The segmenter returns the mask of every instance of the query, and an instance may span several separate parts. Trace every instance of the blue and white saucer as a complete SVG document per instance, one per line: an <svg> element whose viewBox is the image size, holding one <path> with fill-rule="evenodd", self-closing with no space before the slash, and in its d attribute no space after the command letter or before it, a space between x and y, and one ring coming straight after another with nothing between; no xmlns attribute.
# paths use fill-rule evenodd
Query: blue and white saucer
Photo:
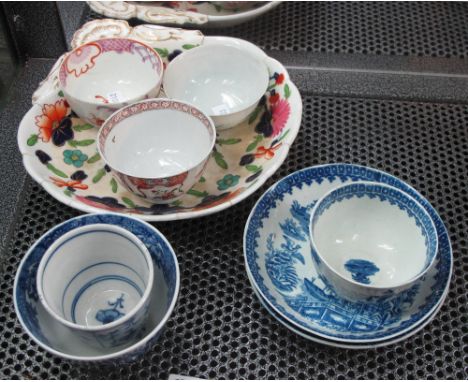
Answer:
<svg viewBox="0 0 468 382"><path fill-rule="evenodd" d="M253 287L254 292L257 296L264 307L278 322L294 333L308 340L321 344L333 347L356 350L361 349L375 348L379 347L388 346L404 340L414 335L421 330L428 324L429 324L439 311L443 304L447 293L443 297L441 301L433 313L429 317L424 320L417 326L411 330L403 334L390 339L377 342L365 343L357 343L341 341L336 341L313 335L304 331L300 328L295 326L290 322L286 322L282 317L275 313L268 303L263 299L258 291ZM251 283L253 283L249 276Z"/></svg>
<svg viewBox="0 0 468 382"><path fill-rule="evenodd" d="M420 327L440 306L448 290L453 264L452 251L447 231L440 217L427 200L410 186L393 176L377 170L351 164L332 164L308 168L289 175L272 186L259 200L250 214L244 233L244 250L247 272L254 288L273 312L292 327L314 337L354 344L388 341ZM326 192L339 185L355 181L366 181L381 182L403 190L414 198L428 211L436 226L439 243L439 250L433 266L419 283L406 294L393 297L382 297L366 303L353 303L338 296L330 285L317 274L310 252L308 229L310 212L316 201Z"/></svg>
<svg viewBox="0 0 468 382"><path fill-rule="evenodd" d="M14 304L17 315L22 326L34 341L51 353L64 358L80 361L90 361L104 363L111 361L130 362L134 360L147 350L160 336L174 308L178 295L180 283L180 277L178 264L176 256L170 244L158 230L146 222L127 216L115 214L91 214L76 217L54 227L41 236L25 255L17 271L14 286ZM121 227L137 236L147 247L153 260L154 274L154 280L150 298L149 311L149 316L142 333L135 337L130 338L125 345L106 349L91 346L74 332L67 330L55 320L51 316L40 302L36 286L36 276L41 258L52 243L60 237L71 230L92 224L110 224Z"/></svg>

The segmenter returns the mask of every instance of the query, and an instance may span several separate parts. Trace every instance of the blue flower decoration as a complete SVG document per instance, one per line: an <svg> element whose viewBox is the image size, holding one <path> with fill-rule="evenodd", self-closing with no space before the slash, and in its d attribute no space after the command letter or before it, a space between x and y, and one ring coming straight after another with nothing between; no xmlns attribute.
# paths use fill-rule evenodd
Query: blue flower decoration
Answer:
<svg viewBox="0 0 468 382"><path fill-rule="evenodd" d="M223 179L217 181L218 189L222 191L234 186L238 184L240 176L236 175L228 174L223 177Z"/></svg>
<svg viewBox="0 0 468 382"><path fill-rule="evenodd" d="M81 152L81 150L66 150L63 152L64 158L64 162L69 165L72 165L78 168L83 166L84 162L88 159L87 155Z"/></svg>

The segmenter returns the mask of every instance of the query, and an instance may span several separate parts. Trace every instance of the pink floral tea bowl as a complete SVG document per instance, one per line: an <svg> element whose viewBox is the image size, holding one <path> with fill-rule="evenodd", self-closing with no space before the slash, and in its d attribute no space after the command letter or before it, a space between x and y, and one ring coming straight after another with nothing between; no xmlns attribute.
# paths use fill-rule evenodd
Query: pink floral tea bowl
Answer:
<svg viewBox="0 0 468 382"><path fill-rule="evenodd" d="M195 107L180 101L159 98L142 101L122 108L105 121L98 133L98 151L105 162L122 185L136 195L157 204L174 202L186 193L200 178L215 145L216 131L212 120Z"/></svg>
<svg viewBox="0 0 468 382"><path fill-rule="evenodd" d="M79 117L96 126L100 126L112 113L125 106L144 99L154 98L158 96L163 76L163 62L157 52L149 46L135 40L124 38L108 38L87 43L78 47L69 53L62 63L59 72L59 82L63 94L74 111Z"/></svg>

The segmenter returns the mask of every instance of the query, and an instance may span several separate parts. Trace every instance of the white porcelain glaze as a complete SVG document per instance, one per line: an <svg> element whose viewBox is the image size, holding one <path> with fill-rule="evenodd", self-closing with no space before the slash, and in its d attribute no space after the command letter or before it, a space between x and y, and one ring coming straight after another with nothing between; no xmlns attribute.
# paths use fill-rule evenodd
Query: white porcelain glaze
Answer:
<svg viewBox="0 0 468 382"><path fill-rule="evenodd" d="M257 57L233 45L214 44L195 48L176 57L168 66L163 80L165 93L169 98L182 100L194 104L211 117L218 129L229 128L243 121L253 110L268 87L269 77L268 69L265 63Z"/></svg>
<svg viewBox="0 0 468 382"><path fill-rule="evenodd" d="M86 43L69 53L61 65L59 73L60 86L67 100L74 111L82 118L94 125L100 126L106 118L118 109L126 105L143 99L156 97L159 93L163 71L163 64L161 59L154 49L138 41L124 38L109 38Z"/></svg>
<svg viewBox="0 0 468 382"><path fill-rule="evenodd" d="M435 227L429 215L420 204L408 195L393 187L373 182L355 182L354 184L338 187L325 194L316 204L311 214L310 233L313 255L320 271L343 296L353 300L357 300L401 292L409 288L424 274L434 261L437 251L437 237Z"/></svg>
<svg viewBox="0 0 468 382"><path fill-rule="evenodd" d="M106 121L98 133L98 148L103 158L125 187L139 196L153 201L166 203L176 199L188 191L199 178L215 144L216 134L212 121L196 108L186 103L164 99L153 99L134 104L120 110Z"/></svg>
<svg viewBox="0 0 468 382"><path fill-rule="evenodd" d="M54 320L68 328L97 348L110 348L124 344L138 334L147 317L150 294L154 277L151 257L147 248L136 236L121 227L104 224L94 224L71 230L55 241L46 252L39 265L37 276L37 289L41 302Z"/></svg>

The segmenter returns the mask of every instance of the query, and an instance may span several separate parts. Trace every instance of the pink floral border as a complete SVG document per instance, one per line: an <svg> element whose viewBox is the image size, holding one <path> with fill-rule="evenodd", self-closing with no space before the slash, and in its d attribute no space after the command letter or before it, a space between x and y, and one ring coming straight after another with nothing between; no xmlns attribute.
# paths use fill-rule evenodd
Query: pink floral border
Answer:
<svg viewBox="0 0 468 382"><path fill-rule="evenodd" d="M127 118L136 114L151 110L171 109L183 112L197 118L205 127L210 135L210 139L213 139L213 129L211 120L202 113L199 109L181 102L164 99L154 99L156 100L144 101L131 105L125 107L111 116L109 120L104 124L98 134L100 152L105 154L105 143L109 134L116 125Z"/></svg>

